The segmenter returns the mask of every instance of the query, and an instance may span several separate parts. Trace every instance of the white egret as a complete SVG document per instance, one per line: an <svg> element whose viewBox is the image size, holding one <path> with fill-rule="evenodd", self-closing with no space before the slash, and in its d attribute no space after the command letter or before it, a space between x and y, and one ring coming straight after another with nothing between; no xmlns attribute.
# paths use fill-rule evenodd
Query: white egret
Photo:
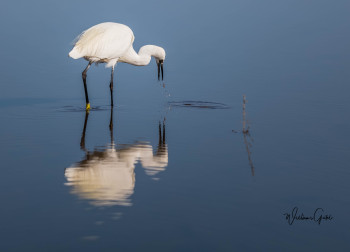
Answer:
<svg viewBox="0 0 350 252"><path fill-rule="evenodd" d="M148 65L151 60L151 57L154 57L156 61L158 69L158 79L160 79L160 71L163 79L163 64L165 57L165 50L159 46L151 45L146 45L140 48L137 54L133 48L134 36L132 30L127 26L122 24L110 22L106 22L104 23L98 24L82 32L77 38L73 49L69 52L69 56L74 59L83 58L89 62L87 66L82 73L86 102L86 109L90 110L86 81L86 74L92 63L106 63L106 67L112 67L110 84L111 106L113 106L113 79L114 69L117 62L123 62L138 66Z"/></svg>

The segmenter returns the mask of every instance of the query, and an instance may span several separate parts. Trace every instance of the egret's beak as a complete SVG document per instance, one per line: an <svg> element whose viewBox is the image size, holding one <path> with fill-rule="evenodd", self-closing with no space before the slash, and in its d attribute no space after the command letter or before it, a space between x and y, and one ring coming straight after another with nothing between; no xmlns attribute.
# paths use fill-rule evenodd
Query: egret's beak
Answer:
<svg viewBox="0 0 350 252"><path fill-rule="evenodd" d="M160 74L161 72L162 80L163 80L164 73L163 72L163 60L159 60L159 62L157 62L158 76L158 80L160 80Z"/></svg>

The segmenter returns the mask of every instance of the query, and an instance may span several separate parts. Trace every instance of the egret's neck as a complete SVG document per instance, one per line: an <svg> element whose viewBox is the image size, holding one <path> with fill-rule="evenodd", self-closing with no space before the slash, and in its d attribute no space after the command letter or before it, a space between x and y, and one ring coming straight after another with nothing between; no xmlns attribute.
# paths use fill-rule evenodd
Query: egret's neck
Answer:
<svg viewBox="0 0 350 252"><path fill-rule="evenodd" d="M148 65L151 60L151 56L150 54L140 53L140 51L138 55L132 47L130 47L126 54L124 54L120 59L119 57L119 61L134 65L139 66L143 66ZM141 49L140 50L141 52Z"/></svg>
<svg viewBox="0 0 350 252"><path fill-rule="evenodd" d="M127 63L138 66L144 66L149 64L151 60L151 57L157 57L158 53L159 47L151 45L146 45L142 47L141 47L139 51L139 53L136 53L134 49L131 46L130 48L126 54L120 58L119 57L119 61Z"/></svg>

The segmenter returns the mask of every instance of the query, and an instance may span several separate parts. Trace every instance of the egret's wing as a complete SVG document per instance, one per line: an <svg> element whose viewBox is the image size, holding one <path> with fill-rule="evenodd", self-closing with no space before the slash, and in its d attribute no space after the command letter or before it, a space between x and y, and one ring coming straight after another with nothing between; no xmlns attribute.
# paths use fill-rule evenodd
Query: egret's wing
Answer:
<svg viewBox="0 0 350 252"><path fill-rule="evenodd" d="M74 48L82 57L94 57L102 59L107 59L118 58L124 54L129 48L132 44L134 37L132 32L130 28L124 25L115 23L102 23L94 26L81 33L77 38Z"/></svg>

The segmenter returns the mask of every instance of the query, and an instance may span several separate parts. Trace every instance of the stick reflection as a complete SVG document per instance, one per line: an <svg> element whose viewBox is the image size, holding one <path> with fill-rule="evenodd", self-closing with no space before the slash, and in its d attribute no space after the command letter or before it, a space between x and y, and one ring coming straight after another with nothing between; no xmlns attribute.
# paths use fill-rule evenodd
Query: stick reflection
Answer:
<svg viewBox="0 0 350 252"><path fill-rule="evenodd" d="M242 111L243 119L243 124L242 131L245 145L248 156L249 166L250 164L252 176L254 176L254 166L252 161L250 147L251 149L252 145L253 139L251 138L248 121L246 119L246 98L244 94L243 97L243 107Z"/></svg>
<svg viewBox="0 0 350 252"><path fill-rule="evenodd" d="M243 136L246 149L248 156L249 166L250 164L252 176L254 176L254 168L253 161L252 161L250 148L252 147L252 143L250 143L254 141L253 140L250 135L249 132L244 133L243 131Z"/></svg>
<svg viewBox="0 0 350 252"><path fill-rule="evenodd" d="M88 151L85 146L85 137L89 114L88 111L85 115L84 125L80 143L81 149L85 152L85 156L83 160L65 169L65 176L68 182L65 184L72 188L71 192L83 199L89 200L90 203L95 206L110 206L114 205L131 206L132 204L130 197L134 193L135 181L135 166L139 161L145 170L146 174L153 177L160 172L165 170L168 164L168 151L165 139L165 121L159 124L159 141L156 153L154 155L152 146L147 142L137 142L134 144L124 145L120 148L116 148L113 138L113 110L111 110L110 122L109 127L111 141L104 148L92 151Z"/></svg>

